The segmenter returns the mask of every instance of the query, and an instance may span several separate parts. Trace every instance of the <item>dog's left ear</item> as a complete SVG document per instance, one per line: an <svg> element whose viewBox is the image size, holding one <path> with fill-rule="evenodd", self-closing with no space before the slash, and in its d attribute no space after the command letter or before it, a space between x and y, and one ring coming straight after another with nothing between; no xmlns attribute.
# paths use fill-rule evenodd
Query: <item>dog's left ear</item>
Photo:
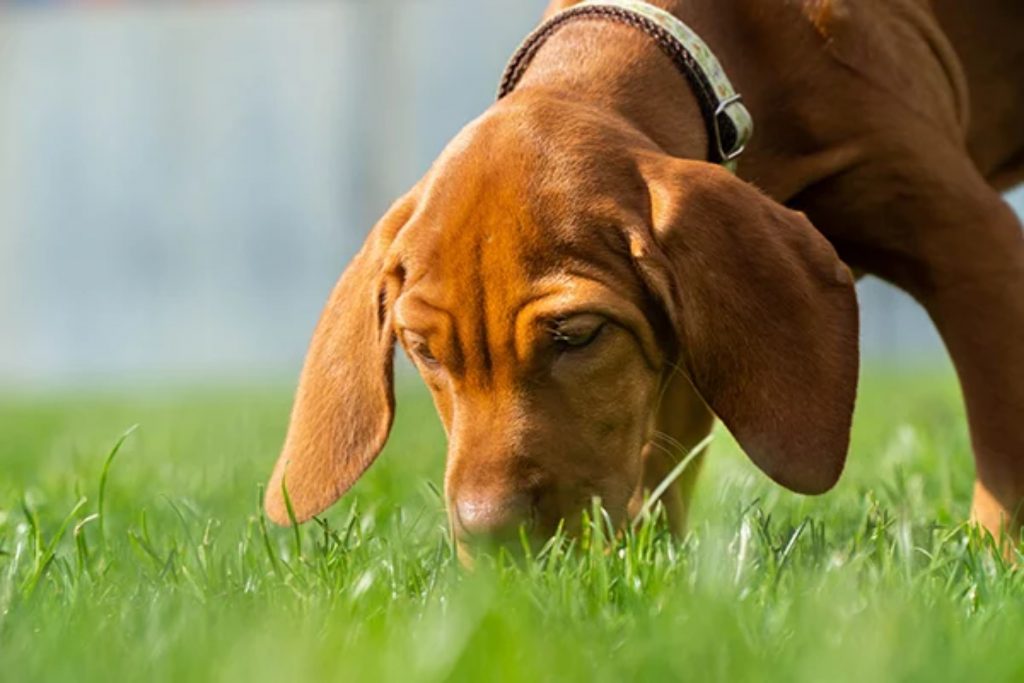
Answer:
<svg viewBox="0 0 1024 683"><path fill-rule="evenodd" d="M858 313L853 277L829 243L802 214L787 209L717 165L658 156L640 160L640 170L648 182L652 228L631 234L633 255L648 286L662 302L677 334L680 357L691 382L754 462L774 480L794 491L820 494L833 486L840 476L847 453L858 374Z"/></svg>

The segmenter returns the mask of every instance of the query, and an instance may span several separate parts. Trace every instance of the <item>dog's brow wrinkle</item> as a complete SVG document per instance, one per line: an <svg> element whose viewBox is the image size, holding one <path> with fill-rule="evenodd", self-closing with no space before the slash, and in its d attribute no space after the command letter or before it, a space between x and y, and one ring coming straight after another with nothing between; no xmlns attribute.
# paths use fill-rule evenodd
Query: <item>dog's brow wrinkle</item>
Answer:
<svg viewBox="0 0 1024 683"><path fill-rule="evenodd" d="M490 331L487 318L487 280L479 269L473 269L472 277L474 290L480 293L475 302L475 313L477 320L477 331L480 341L479 348L484 371L489 375L493 368L493 360L491 354L491 348ZM483 264L483 244L478 240L473 243L474 255L474 263Z"/></svg>
<svg viewBox="0 0 1024 683"><path fill-rule="evenodd" d="M622 288L622 282L616 278L612 277L604 270L600 268L592 268L580 267L567 269L565 273L568 277L594 282L607 288L611 291L620 291Z"/></svg>
<svg viewBox="0 0 1024 683"><path fill-rule="evenodd" d="M409 294L407 296L410 303L449 316L451 316L451 311L450 311L442 305L431 301L421 295L415 294Z"/></svg>

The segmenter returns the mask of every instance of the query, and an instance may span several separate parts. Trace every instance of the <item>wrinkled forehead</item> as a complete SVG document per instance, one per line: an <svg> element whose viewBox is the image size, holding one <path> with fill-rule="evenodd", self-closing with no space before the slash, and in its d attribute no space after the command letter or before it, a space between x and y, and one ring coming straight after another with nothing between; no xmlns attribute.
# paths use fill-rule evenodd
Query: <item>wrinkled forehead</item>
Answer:
<svg viewBox="0 0 1024 683"><path fill-rule="evenodd" d="M624 228L645 220L648 202L644 185L625 141L595 140L595 127L612 125L603 121L568 121L541 107L511 107L494 111L469 126L447 148L426 177L418 207L394 244L394 257L405 278L405 291L414 288L431 297L488 296L506 304L537 294L538 285L573 275L594 279L616 288L635 280Z"/></svg>

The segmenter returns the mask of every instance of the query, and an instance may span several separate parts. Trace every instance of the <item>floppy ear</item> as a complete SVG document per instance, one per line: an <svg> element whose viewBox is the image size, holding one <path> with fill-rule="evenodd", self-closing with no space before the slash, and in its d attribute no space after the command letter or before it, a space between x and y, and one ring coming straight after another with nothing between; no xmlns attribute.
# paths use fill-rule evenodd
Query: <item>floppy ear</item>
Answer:
<svg viewBox="0 0 1024 683"><path fill-rule="evenodd" d="M346 269L331 294L314 333L303 368L284 447L271 476L265 498L266 514L278 524L287 525L290 521L281 484L285 484L297 521L302 522L324 510L344 494L372 463L385 444L392 422L394 409L393 376L394 333L391 322L391 294L383 270L384 258L397 233L412 213L415 204L409 195L398 201L372 231L365 244Z"/></svg>
<svg viewBox="0 0 1024 683"><path fill-rule="evenodd" d="M833 486L842 472L848 446L858 375L858 312L853 278L832 247L803 215L785 208L720 167L711 164L661 157L640 162L648 182L654 235L633 237L633 252L645 280L663 302L677 334L680 357L691 382L757 466L781 485L801 493L822 493Z"/></svg>

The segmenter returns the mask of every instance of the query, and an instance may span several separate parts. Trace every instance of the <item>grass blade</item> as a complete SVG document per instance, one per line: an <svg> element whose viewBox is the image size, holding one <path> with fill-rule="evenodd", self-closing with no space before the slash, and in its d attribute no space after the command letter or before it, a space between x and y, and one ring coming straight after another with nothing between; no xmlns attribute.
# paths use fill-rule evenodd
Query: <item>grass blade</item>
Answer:
<svg viewBox="0 0 1024 683"><path fill-rule="evenodd" d="M656 503L701 452L707 448L713 440L714 435L710 434L695 446L676 465L654 490L645 502L633 523L635 528L637 521L648 517Z"/></svg>
<svg viewBox="0 0 1024 683"><path fill-rule="evenodd" d="M130 436L138 429L139 425L135 424L125 431L117 440L109 452L105 460L101 473L99 487L97 507L98 523L98 533L100 537L100 543L105 545L106 541L105 530L105 522L104 505L105 501L107 484L111 467L114 459L129 436Z"/></svg>

